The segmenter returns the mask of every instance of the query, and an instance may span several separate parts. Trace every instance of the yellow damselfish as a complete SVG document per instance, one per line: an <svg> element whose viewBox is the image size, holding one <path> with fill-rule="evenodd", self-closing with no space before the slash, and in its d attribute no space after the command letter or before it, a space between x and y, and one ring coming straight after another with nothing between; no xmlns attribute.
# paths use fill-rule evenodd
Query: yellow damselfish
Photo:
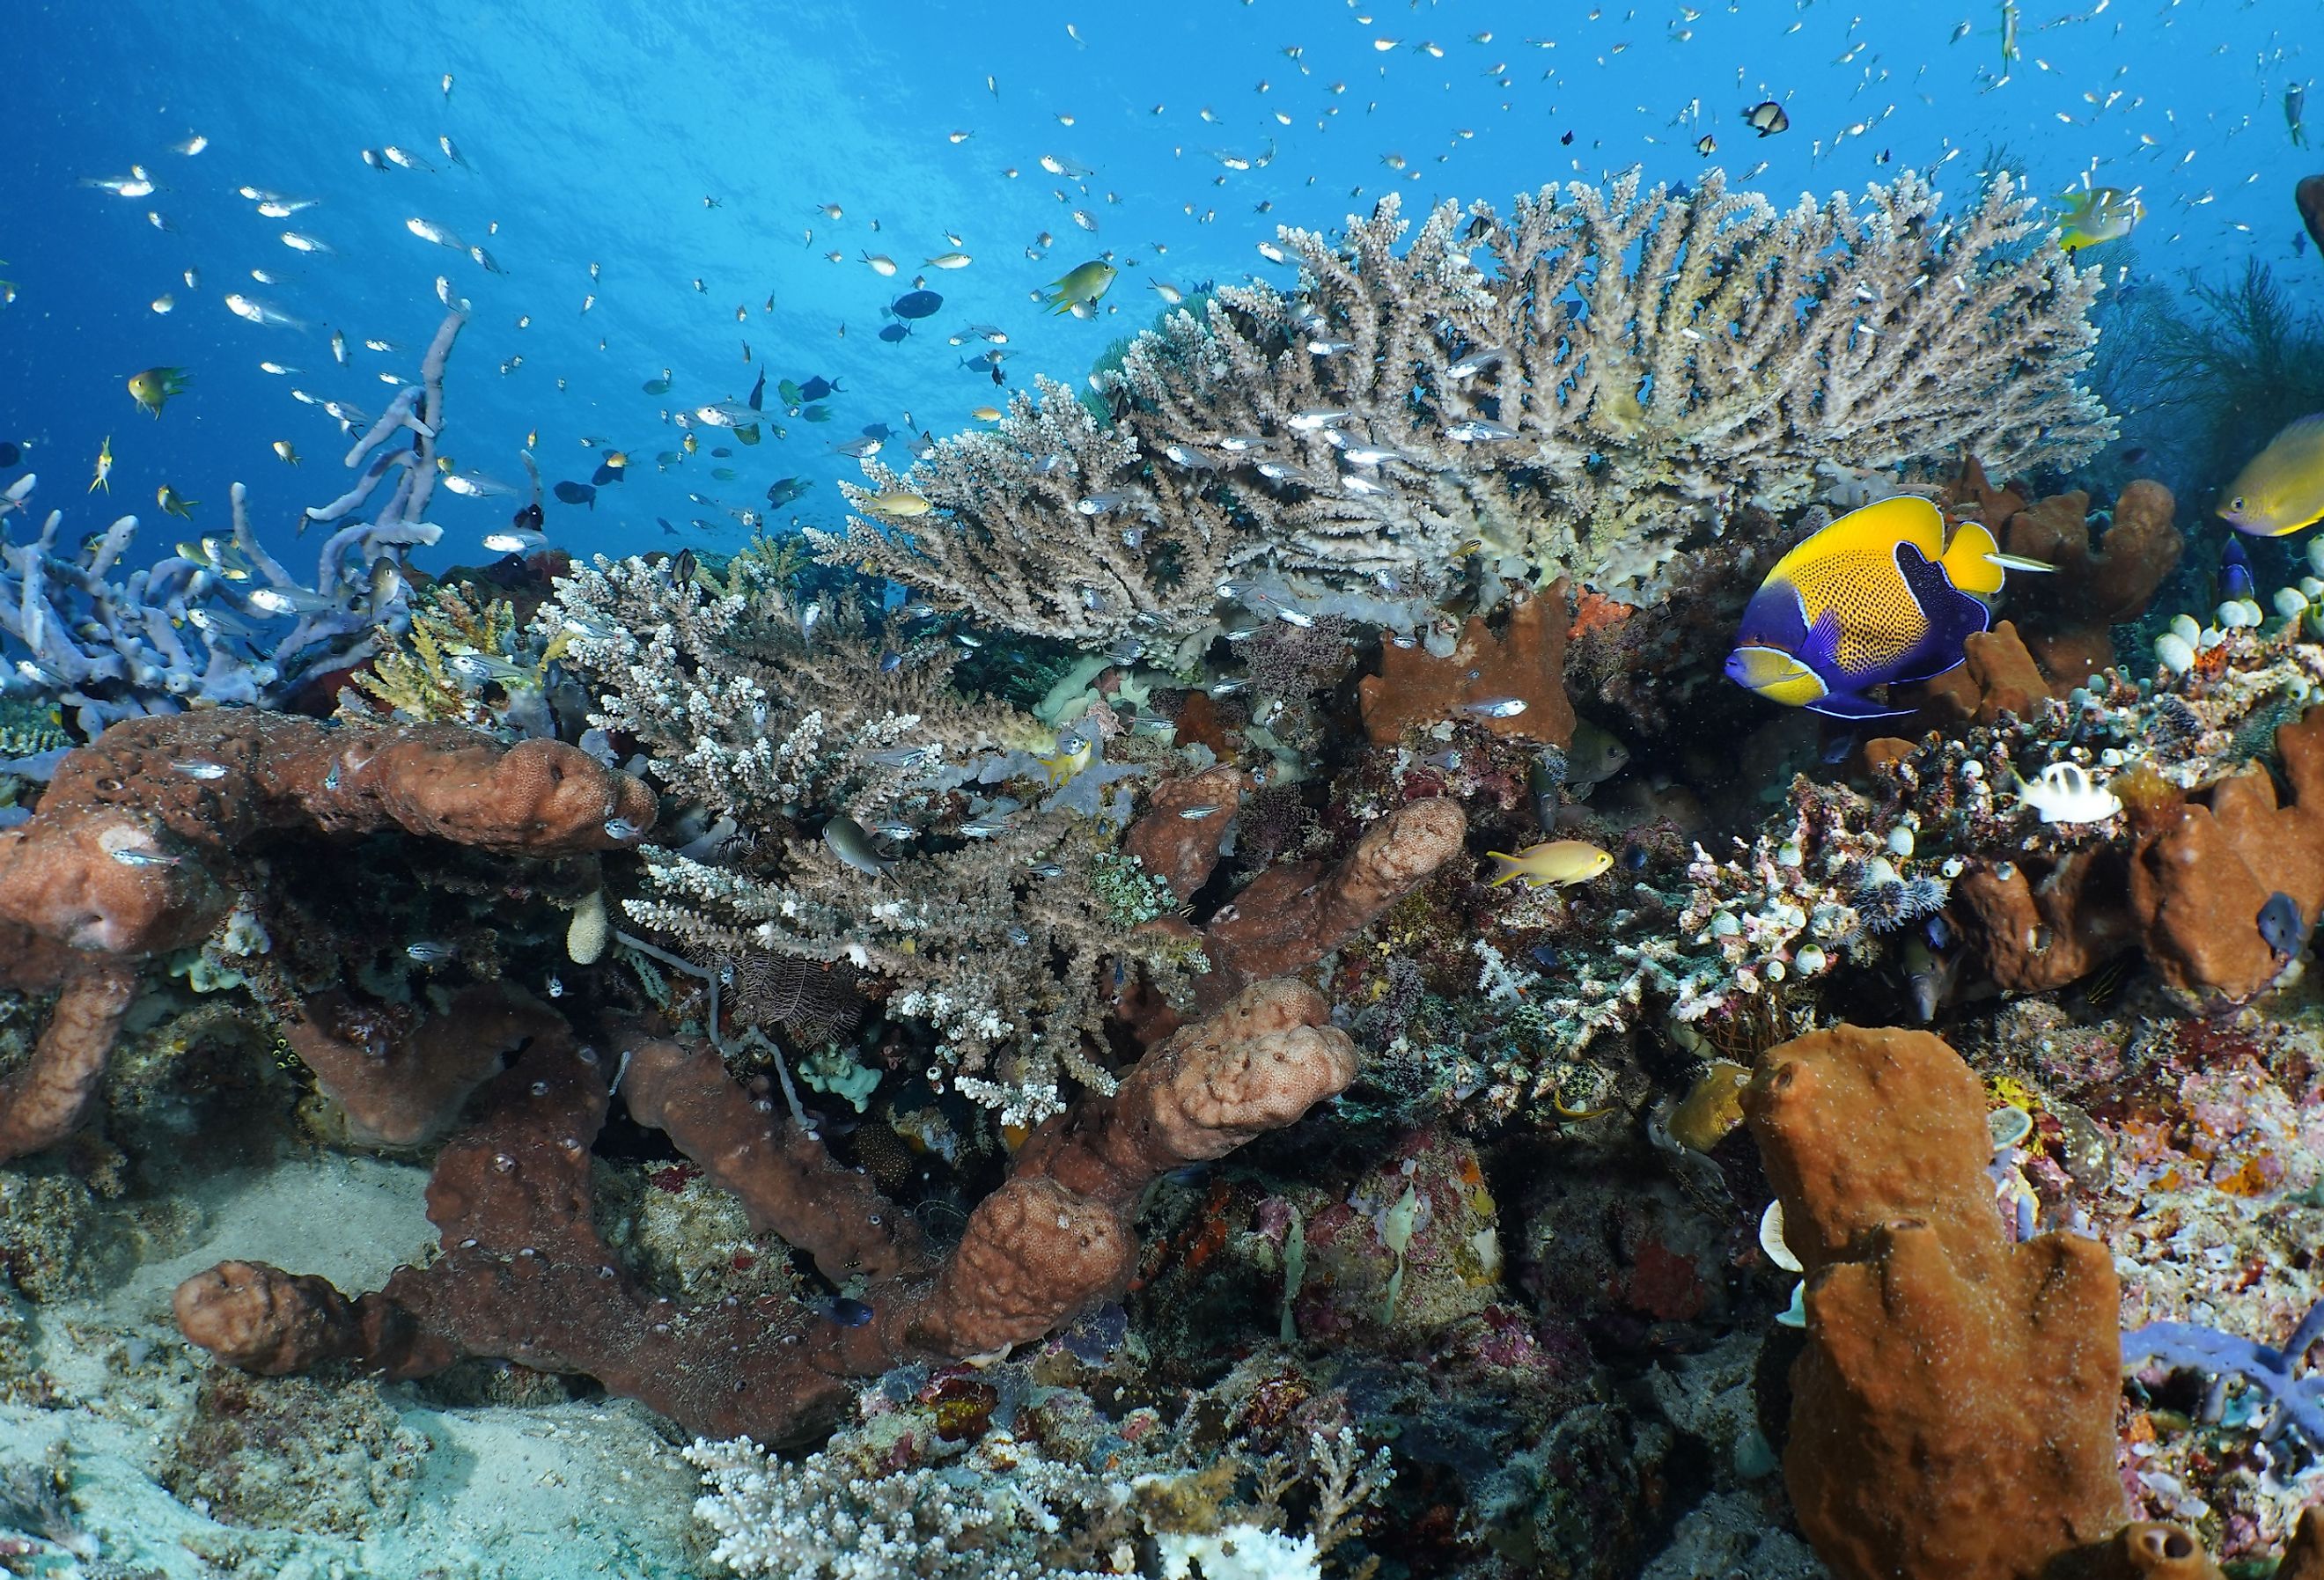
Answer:
<svg viewBox="0 0 2324 1580"><path fill-rule="evenodd" d="M168 400L185 392L191 381L182 368L161 366L146 369L127 380L127 389L138 404L158 419Z"/></svg>
<svg viewBox="0 0 2324 1580"><path fill-rule="evenodd" d="M2242 469L2229 488L2217 513L2239 531L2255 535L2282 536L2299 531L2324 518L2324 413L2317 413L2292 422Z"/></svg>
<svg viewBox="0 0 2324 1580"><path fill-rule="evenodd" d="M2108 186L2067 192L2059 199L2060 245L2070 253L2085 246L2123 238L2127 236L2144 216L2144 206L2135 191L2127 192Z"/></svg>
<svg viewBox="0 0 2324 1580"><path fill-rule="evenodd" d="M1530 889L1550 884L1566 886L1585 882L1609 870L1614 861L1609 852L1582 840L1559 840L1529 846L1515 855L1495 851L1488 853L1497 864L1496 874L1485 886L1496 887L1519 879Z"/></svg>

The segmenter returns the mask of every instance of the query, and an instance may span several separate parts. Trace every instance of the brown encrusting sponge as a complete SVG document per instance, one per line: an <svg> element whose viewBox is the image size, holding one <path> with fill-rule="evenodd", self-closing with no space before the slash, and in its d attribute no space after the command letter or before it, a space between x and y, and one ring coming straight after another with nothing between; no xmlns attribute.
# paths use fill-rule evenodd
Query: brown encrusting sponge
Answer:
<svg viewBox="0 0 2324 1580"><path fill-rule="evenodd" d="M833 1281L867 1277L855 1322L819 1317L791 1303L684 1306L647 1297L593 1225L588 1151L608 1110L607 1070L545 1005L506 1006L522 1024L522 1053L483 1090L481 1119L444 1146L427 1197L443 1253L426 1266L399 1269L383 1290L350 1300L324 1280L246 1261L226 1261L181 1283L172 1303L186 1337L231 1363L273 1375L345 1357L394 1379L429 1375L470 1354L510 1359L539 1370L584 1373L700 1433L787 1439L827 1425L848 1396L842 1379L878 1374L907 1361L988 1358L1039 1337L1127 1283L1138 1249L1132 1221L1145 1187L1167 1170L1222 1156L1262 1132L1287 1125L1354 1079L1357 1054L1319 993L1302 984L1275 980L1251 985L1209 1019L1183 1028L1129 1072L1111 1098L1087 1095L1027 1141L1010 1178L975 1208L956 1247L939 1262L910 1218L786 1116L751 1100L712 1052L654 1039L632 1050L622 1080L632 1117L662 1130L715 1181L742 1198L751 1221L806 1250Z"/></svg>
<svg viewBox="0 0 2324 1580"><path fill-rule="evenodd" d="M136 987L138 961L198 942L225 920L241 893L266 886L252 864L254 843L268 834L331 840L392 829L509 855L546 855L610 849L632 841L654 821L656 797L642 782L559 742L531 740L509 747L475 730L442 725L328 727L311 719L254 710L209 710L124 720L62 760L33 817L0 835L0 979L23 989L65 988L32 1062L0 1087L0 1160L51 1147L80 1123ZM393 1107L414 1105L371 1072L368 1085Z"/></svg>

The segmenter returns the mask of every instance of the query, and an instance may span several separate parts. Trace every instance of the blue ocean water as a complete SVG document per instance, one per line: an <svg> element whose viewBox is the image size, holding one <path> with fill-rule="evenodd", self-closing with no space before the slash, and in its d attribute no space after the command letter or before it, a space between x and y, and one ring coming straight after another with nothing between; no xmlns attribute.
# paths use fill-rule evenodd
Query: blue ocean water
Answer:
<svg viewBox="0 0 2324 1580"><path fill-rule="evenodd" d="M1384 5L1215 0L1132 10L958 4L775 5L411 3L383 11L255 0L105 5L34 0L14 6L1 254L14 299L0 314L0 424L77 531L136 510L158 550L154 489L167 483L221 526L228 482L246 481L270 544L340 486L338 427L291 389L376 413L390 397L380 373L410 377L439 316L437 277L475 310L452 363L448 450L461 467L519 484L529 437L549 480L586 481L605 448L633 463L589 508L551 504L552 540L576 552L673 547L658 516L690 541L732 549L779 477L813 484L770 519L836 526L844 510L831 479L859 473L834 447L874 422L943 435L1002 399L964 326L1001 328L1010 388L1043 373L1077 383L1109 342L1149 322L1162 303L1148 285L1289 275L1254 250L1281 223L1327 228L1394 191L1410 211L1642 166L1650 180L1693 180L1711 163L1780 200L1850 191L1919 165L1958 201L1999 150L2044 193L2082 180L2137 190L2146 213L2133 239L2137 276L2166 282L2262 257L2315 278L2289 194L2305 168L2284 109L2324 8L2310 0L2089 0L2086 5L1579 4ZM712 428L688 459L669 414L745 395L759 375L836 381L825 423L791 418L754 449ZM447 532L424 566L481 558L475 539L507 521L508 501L438 496L431 513ZM1122 273L1092 321L1046 315L1036 297L1070 267L1102 255ZM193 386L156 421L131 402L124 380L156 364L187 368ZM945 300L899 345L882 342L883 308L919 276ZM488 250L504 275L410 233L417 217ZM112 501L77 499L108 435L116 458ZM1766 97L1785 105L1790 130L1761 139L1744 112ZM261 217L243 186L314 203L286 220ZM132 199L81 184L140 167L157 189ZM235 291L298 320L263 328L227 310ZM392 144L424 169L364 161ZM329 254L291 251L283 231L317 237Z"/></svg>

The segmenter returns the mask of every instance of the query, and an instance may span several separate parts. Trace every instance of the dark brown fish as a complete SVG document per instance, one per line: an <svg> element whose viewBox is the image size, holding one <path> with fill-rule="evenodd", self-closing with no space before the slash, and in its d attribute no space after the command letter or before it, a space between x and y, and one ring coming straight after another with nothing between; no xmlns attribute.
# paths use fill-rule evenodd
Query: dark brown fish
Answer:
<svg viewBox="0 0 2324 1580"><path fill-rule="evenodd" d="M2302 179L2295 187L2295 202L2310 237L2324 253L2324 173Z"/></svg>

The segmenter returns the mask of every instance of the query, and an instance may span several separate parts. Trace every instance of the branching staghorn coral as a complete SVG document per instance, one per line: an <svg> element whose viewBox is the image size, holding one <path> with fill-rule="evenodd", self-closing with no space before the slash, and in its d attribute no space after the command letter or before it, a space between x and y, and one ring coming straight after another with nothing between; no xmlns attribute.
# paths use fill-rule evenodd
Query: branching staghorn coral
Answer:
<svg viewBox="0 0 2324 1580"><path fill-rule="evenodd" d="M1604 189L1576 183L1519 199L1506 222L1487 204L1438 207L1399 253L1408 226L1393 197L1334 238L1287 226L1278 235L1303 268L1296 295L1262 285L1228 287L1138 338L1098 387L1117 418L1105 427L1058 384L1019 394L996 430L952 438L908 473L868 465L874 489L849 493L873 517L880 494L915 494L935 508L904 525L890 515L816 539L826 559L863 563L1015 629L1085 642L1207 626L1217 597L1237 598L1262 615L1288 596L1405 630L1421 619L1412 596L1439 590L1463 548L1480 542L1508 573L1529 562L1603 591L1654 587L1679 543L1743 505L1794 506L1832 481L1975 451L2001 469L2083 458L2112 435L2111 420L2075 382L2096 345L2088 314L2099 278L2072 266L2006 173L1953 220L1921 176L1784 211L1711 171L1691 193L1643 186L1635 171Z"/></svg>
<svg viewBox="0 0 2324 1580"><path fill-rule="evenodd" d="M1030 719L1000 705L970 701L947 687L955 650L934 642L884 651L853 607L801 606L761 559L738 557L721 579L684 586L638 559L575 569L540 619L564 633L564 659L598 695L595 725L643 744L650 776L717 821L683 850L645 851L651 896L624 901L628 918L703 962L732 962L739 984L765 955L820 963L846 962L895 984L888 1012L930 1024L968 1094L1023 1124L1060 1108L1065 1074L1105 1091L1111 1083L1084 1047L1099 1045L1117 971L1142 960L1171 980L1172 945L1131 932L1176 903L1157 882L1113 854L1084 809L1066 807L1124 771L1104 762L1095 731L1042 759L1022 748L1053 744ZM1038 809L997 791L1011 781L1058 792Z"/></svg>
<svg viewBox="0 0 2324 1580"><path fill-rule="evenodd" d="M362 658L408 618L408 596L396 550L435 543L440 529L420 519L436 476L435 445L443 422L443 374L464 314L447 315L423 360L420 383L407 386L346 457L348 468L364 467L353 487L332 504L305 511L306 521L337 524L319 548L313 586L302 585L256 540L242 484L231 486L232 533L202 537L149 568L119 574L140 523L134 515L121 517L75 552L60 551L61 512L51 512L32 541L15 546L0 525L0 649L10 660L0 689L40 695L64 705L87 737L121 718L217 705L263 706L280 702L321 663ZM349 520L392 470L403 473L373 522ZM28 476L12 493L16 505L29 496Z"/></svg>
<svg viewBox="0 0 2324 1580"><path fill-rule="evenodd" d="M761 832L803 817L843 812L867 826L890 809L910 787L937 779L945 766L1002 746L1015 715L965 700L947 686L955 650L923 641L889 661L853 605L801 605L761 558L737 555L720 580L702 572L680 584L668 566L633 558L573 568L539 619L600 704L591 722L643 744L654 776L669 792ZM1021 742L1036 739L1028 721Z"/></svg>
<svg viewBox="0 0 2324 1580"><path fill-rule="evenodd" d="M632 919L712 957L764 952L813 961L846 961L898 984L887 1012L930 1024L963 1094L998 1111L1005 1123L1028 1125L1063 1108L1062 1076L1109 1093L1113 1080L1088 1054L1101 1046L1117 972L1142 963L1159 980L1177 975L1189 951L1132 930L1172 903L1161 885L1091 839L1089 820L1061 811L1021 813L1021 821L955 850L906 858L883 876L853 869L819 841L788 841L779 879L764 878L650 849L645 852L650 882L667 897L627 901Z"/></svg>

